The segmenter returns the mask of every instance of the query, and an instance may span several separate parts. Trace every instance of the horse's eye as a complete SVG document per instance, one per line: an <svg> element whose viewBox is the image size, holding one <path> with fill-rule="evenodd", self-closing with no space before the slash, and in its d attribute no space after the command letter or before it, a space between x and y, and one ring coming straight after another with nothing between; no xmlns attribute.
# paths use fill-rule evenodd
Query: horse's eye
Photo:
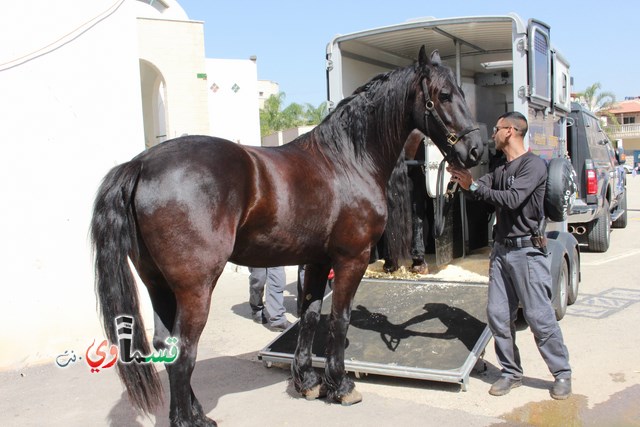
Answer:
<svg viewBox="0 0 640 427"><path fill-rule="evenodd" d="M447 92L442 92L439 94L439 98L441 102L450 102L452 99L451 94Z"/></svg>

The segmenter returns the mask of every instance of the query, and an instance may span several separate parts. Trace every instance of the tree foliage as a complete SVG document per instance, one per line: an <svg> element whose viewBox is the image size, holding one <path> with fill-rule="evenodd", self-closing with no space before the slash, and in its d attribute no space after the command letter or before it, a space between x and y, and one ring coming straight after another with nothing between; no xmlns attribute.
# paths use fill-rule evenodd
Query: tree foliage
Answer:
<svg viewBox="0 0 640 427"><path fill-rule="evenodd" d="M583 92L576 93L576 95L579 99L581 104L594 113L607 109L613 105L616 101L615 96L612 92L605 91L601 91L601 84L597 82L586 88Z"/></svg>
<svg viewBox="0 0 640 427"><path fill-rule="evenodd" d="M260 119L261 137L269 135L273 133L291 128L308 125L316 125L320 123L327 114L327 106L326 102L321 103L317 108L308 103L304 105L296 103L292 103L285 107L284 106L285 93L281 92L275 95L271 95L265 102L264 106L260 111Z"/></svg>

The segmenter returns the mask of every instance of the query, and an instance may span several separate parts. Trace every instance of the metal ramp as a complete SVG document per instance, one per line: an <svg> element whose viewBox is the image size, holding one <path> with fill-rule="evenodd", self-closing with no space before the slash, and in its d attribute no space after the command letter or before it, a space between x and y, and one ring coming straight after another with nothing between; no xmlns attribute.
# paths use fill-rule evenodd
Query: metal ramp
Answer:
<svg viewBox="0 0 640 427"><path fill-rule="evenodd" d="M345 353L345 369L357 375L362 373L455 383L457 383L466 391L470 372L478 361L491 337L486 321L487 283L476 283L441 281L414 281L363 279L354 300ZM267 366L273 362L291 364L297 343L299 322L297 322L259 352L259 357ZM325 299L313 346L313 366L320 368L325 366L325 346L327 335L331 298L331 293Z"/></svg>

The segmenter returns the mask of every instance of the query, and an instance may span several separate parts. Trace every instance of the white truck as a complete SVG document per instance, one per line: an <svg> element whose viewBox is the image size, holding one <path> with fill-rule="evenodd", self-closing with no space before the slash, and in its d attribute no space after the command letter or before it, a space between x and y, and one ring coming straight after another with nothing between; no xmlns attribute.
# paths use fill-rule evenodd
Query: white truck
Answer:
<svg viewBox="0 0 640 427"><path fill-rule="evenodd" d="M526 24L515 14L500 16L479 16L441 19L422 18L395 25L337 36L328 44L326 54L329 109L376 75L414 63L421 46L425 45L428 52L437 49L444 63L453 69L483 135L485 158L472 171L476 178L487 172L495 150L490 131L499 116L508 111L519 111L529 119L528 148L547 160L567 155L567 117L571 110L569 64L551 44L550 28L542 22L531 20ZM485 326L486 283L457 283L430 280L422 282L364 280L355 299L345 364L349 371L390 375L461 383L465 387L470 372L491 337ZM443 254L435 254L442 260L464 257L466 253L490 245L493 218L481 204L468 201L460 196L445 234L432 245ZM568 305L576 300L580 277L578 244L563 222L549 224L547 230L552 267L554 304L557 319L563 318ZM264 349L259 355L267 362L287 362L294 352L297 331L293 328ZM427 185L430 196L436 196L435 173L443 156L427 140L425 162ZM448 335L459 333L457 341L421 328L434 319L449 327ZM322 332L316 335L314 363L323 367ZM461 331L472 331L475 335L471 339ZM449 364L457 357L461 359L455 367ZM423 351L426 346L439 349L431 352ZM427 293L421 296L416 294L418 288ZM454 324L460 327L452 332Z"/></svg>

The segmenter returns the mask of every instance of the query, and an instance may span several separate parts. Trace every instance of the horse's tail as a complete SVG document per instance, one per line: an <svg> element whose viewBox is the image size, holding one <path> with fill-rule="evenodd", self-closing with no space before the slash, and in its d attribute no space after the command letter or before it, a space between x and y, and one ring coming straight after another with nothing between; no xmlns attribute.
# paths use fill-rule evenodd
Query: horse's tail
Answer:
<svg viewBox="0 0 640 427"><path fill-rule="evenodd" d="M411 203L410 194L411 190L405 158L405 154L403 150L395 166L391 176L387 184L387 195L388 217L385 232L386 243L387 247L385 251L391 259L401 260L410 258L409 249L411 242Z"/></svg>
<svg viewBox="0 0 640 427"><path fill-rule="evenodd" d="M94 205L90 231L93 251L95 259L95 289L104 328L108 339L113 345L119 341L115 320L117 316L128 315L134 319L131 350L138 350L144 355L151 354L139 308L139 299L134 277L129 266L128 257L136 258L138 253L137 234L132 204L133 197L142 167L140 162L134 160L113 168L105 177L98 191ZM162 387L157 372L151 363L123 362L121 358L117 365L118 374L128 393L131 403L148 413L162 402Z"/></svg>

